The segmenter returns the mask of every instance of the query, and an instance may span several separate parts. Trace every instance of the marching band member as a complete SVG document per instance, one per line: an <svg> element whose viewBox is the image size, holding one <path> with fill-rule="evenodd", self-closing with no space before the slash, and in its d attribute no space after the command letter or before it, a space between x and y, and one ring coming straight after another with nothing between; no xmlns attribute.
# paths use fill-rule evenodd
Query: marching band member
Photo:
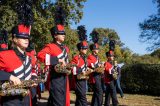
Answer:
<svg viewBox="0 0 160 106"><path fill-rule="evenodd" d="M112 99L112 102L113 106L117 106L118 104L116 89L116 84L115 80L114 80L112 75L113 71L113 64L114 56L113 51L109 50L111 51L106 52L106 56L108 60L107 61L106 63L105 61L105 66L104 77L105 75L104 80L104 82L106 87L105 96L105 106L110 106L110 95Z"/></svg>
<svg viewBox="0 0 160 106"><path fill-rule="evenodd" d="M84 26L78 26L77 30L78 29L79 38L81 42L77 44L77 46L79 53L78 55L74 56L71 62L72 64L76 64L76 67L73 67L73 74L75 78L75 89L76 99L75 106L87 106L86 90L87 80L87 76L85 77L84 75L84 78L81 78L77 75L85 74L86 70L87 72L88 63L87 56L88 44L86 40L86 31Z"/></svg>
<svg viewBox="0 0 160 106"><path fill-rule="evenodd" d="M63 43L65 39L65 35L64 27L63 12L61 7L57 7L57 13L55 14L59 15L55 17L58 17L54 20L56 20L56 26L52 28L51 29L51 34L53 38L53 42L49 44L45 45L45 46L38 54L38 59L42 62L49 66L50 70L49 75L49 92L48 105L51 106L70 106L69 86L68 75L65 73L60 73L59 70L56 69L56 65L61 64L62 67L65 67L68 63L68 55L69 51L68 47L66 47Z"/></svg>
<svg viewBox="0 0 160 106"><path fill-rule="evenodd" d="M22 3L18 11L19 12L18 16L19 20L19 24L12 29L12 37L14 45L13 49L0 52L0 73L4 73L2 74L0 74L0 80L3 81L9 81L13 82L10 84L13 85L13 84L18 86L21 82L23 80L28 80L36 78L36 75L35 70L32 70L32 66L34 63L31 58L26 51L26 47L27 48L29 43L30 33L31 28L32 18L28 18L27 15L32 16L31 12L31 8L30 4L32 4L30 0L29 1L27 0L26 2L22 1ZM27 94L29 95L23 97L22 95L14 95L10 94L12 95L2 97L2 105L5 106L31 106L30 94ZM25 11L28 10L27 12ZM28 13L26 14L23 13Z"/></svg>
<svg viewBox="0 0 160 106"><path fill-rule="evenodd" d="M98 55L99 51L98 38L98 33L96 31L92 31L92 33L90 34L92 37L92 41L95 43L90 45L90 49L92 53L92 54L89 55L88 58L90 61L90 65L89 63L90 68L94 69L94 72L90 75L90 79L89 80L93 87L93 94L91 104L91 106L102 106L103 102L103 95L102 82L101 84L102 80L102 72L98 72L97 73L96 68L101 67L103 67L102 64L101 65L99 59Z"/></svg>
<svg viewBox="0 0 160 106"><path fill-rule="evenodd" d="M23 24L19 24L18 26L13 28L12 32L13 38L14 46L13 50L9 50L0 52L0 70L6 74L4 77L3 74L0 74L1 81L2 80L8 80L13 82L13 84L21 84L21 80L28 80L34 78L35 78L36 74L34 70L32 72L32 64L35 64L31 61L31 57L25 51L28 46L29 42L30 28L31 28L30 26L26 26ZM2 97L3 106L8 105L20 106L23 105L29 106L30 104L30 100L27 96L23 98L22 97L18 95L19 96L14 96Z"/></svg>

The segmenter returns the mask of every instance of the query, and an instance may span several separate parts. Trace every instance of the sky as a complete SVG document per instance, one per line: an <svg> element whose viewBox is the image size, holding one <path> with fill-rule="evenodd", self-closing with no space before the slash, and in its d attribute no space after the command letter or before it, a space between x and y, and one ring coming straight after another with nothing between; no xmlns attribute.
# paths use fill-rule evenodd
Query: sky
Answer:
<svg viewBox="0 0 160 106"><path fill-rule="evenodd" d="M125 44L125 47L127 47L134 53L141 55L151 53L146 50L146 49L149 45L145 43L143 43L139 41L140 29L138 25L139 23L144 21L144 20L149 18L149 16L155 13L156 13L156 4L153 3L152 0L87 0L86 4L85 2L84 5L84 10L83 8L84 15L81 21L77 25L73 24L72 23L71 28L76 29L78 25L85 25L87 30L88 35L94 28L108 28L113 29L117 32L119 36L121 41Z"/></svg>

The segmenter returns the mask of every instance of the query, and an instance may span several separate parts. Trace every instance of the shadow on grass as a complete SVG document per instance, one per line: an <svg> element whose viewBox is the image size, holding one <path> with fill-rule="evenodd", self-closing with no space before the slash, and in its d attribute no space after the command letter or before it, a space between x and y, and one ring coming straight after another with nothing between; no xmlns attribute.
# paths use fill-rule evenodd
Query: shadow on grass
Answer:
<svg viewBox="0 0 160 106"><path fill-rule="evenodd" d="M126 105L118 104L118 106L128 106L130 105ZM111 103L110 106L113 106ZM103 105L104 106L104 102Z"/></svg>
<svg viewBox="0 0 160 106"><path fill-rule="evenodd" d="M71 100L70 103L71 104L75 104L75 101ZM90 102L86 103L90 106L92 104Z"/></svg>
<svg viewBox="0 0 160 106"><path fill-rule="evenodd" d="M154 98L154 100L160 100L160 98Z"/></svg>
<svg viewBox="0 0 160 106"><path fill-rule="evenodd" d="M38 106L47 106L47 102L38 102Z"/></svg>
<svg viewBox="0 0 160 106"><path fill-rule="evenodd" d="M38 102L38 106L47 106L47 102ZM71 100L70 103L71 104L75 104L75 101ZM88 106L92 105L90 104L92 103L88 102ZM117 105L120 106L129 106L127 105ZM111 103L110 106L113 106Z"/></svg>

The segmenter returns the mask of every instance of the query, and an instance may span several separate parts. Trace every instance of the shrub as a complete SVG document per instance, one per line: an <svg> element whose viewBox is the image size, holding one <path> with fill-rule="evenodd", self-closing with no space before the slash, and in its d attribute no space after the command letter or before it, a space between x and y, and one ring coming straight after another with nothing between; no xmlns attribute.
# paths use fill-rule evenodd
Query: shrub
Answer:
<svg viewBox="0 0 160 106"><path fill-rule="evenodd" d="M160 64L135 64L131 65L127 65L123 67L122 68L122 75L121 79L122 83L122 87L125 92L132 93L138 93L142 94L155 95L159 96L160 94Z"/></svg>

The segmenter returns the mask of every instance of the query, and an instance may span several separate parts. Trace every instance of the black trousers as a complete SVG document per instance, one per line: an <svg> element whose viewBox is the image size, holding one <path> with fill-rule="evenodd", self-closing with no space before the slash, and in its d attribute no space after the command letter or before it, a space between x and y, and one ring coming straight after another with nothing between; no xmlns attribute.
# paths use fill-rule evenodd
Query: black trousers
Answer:
<svg viewBox="0 0 160 106"><path fill-rule="evenodd" d="M37 91L36 87L33 87L29 90L31 91L32 99L32 106L38 106L37 97Z"/></svg>
<svg viewBox="0 0 160 106"><path fill-rule="evenodd" d="M116 83L113 79L110 83L111 84L106 84L106 88L105 97L105 105L103 106L110 106L110 95L112 99L112 104L113 106L117 106L118 104L117 96L116 89Z"/></svg>
<svg viewBox="0 0 160 106"><path fill-rule="evenodd" d="M51 106L65 106L66 104L66 86L67 80L66 75L57 73L53 71L51 71L51 75L50 88L48 102L48 104L46 105Z"/></svg>
<svg viewBox="0 0 160 106"><path fill-rule="evenodd" d="M28 96L23 97L21 96L9 96L5 97L2 97L2 106L30 106L30 97Z"/></svg>
<svg viewBox="0 0 160 106"><path fill-rule="evenodd" d="M95 84L93 84L93 94L91 104L91 106L102 106L103 102L103 92L102 85L101 81L102 83L101 79L102 81L101 74L95 73L93 73L93 76L95 80Z"/></svg>
<svg viewBox="0 0 160 106"><path fill-rule="evenodd" d="M85 80L76 80L76 86L75 90L76 98L75 106L87 106L87 102L86 93L86 87L87 81Z"/></svg>

